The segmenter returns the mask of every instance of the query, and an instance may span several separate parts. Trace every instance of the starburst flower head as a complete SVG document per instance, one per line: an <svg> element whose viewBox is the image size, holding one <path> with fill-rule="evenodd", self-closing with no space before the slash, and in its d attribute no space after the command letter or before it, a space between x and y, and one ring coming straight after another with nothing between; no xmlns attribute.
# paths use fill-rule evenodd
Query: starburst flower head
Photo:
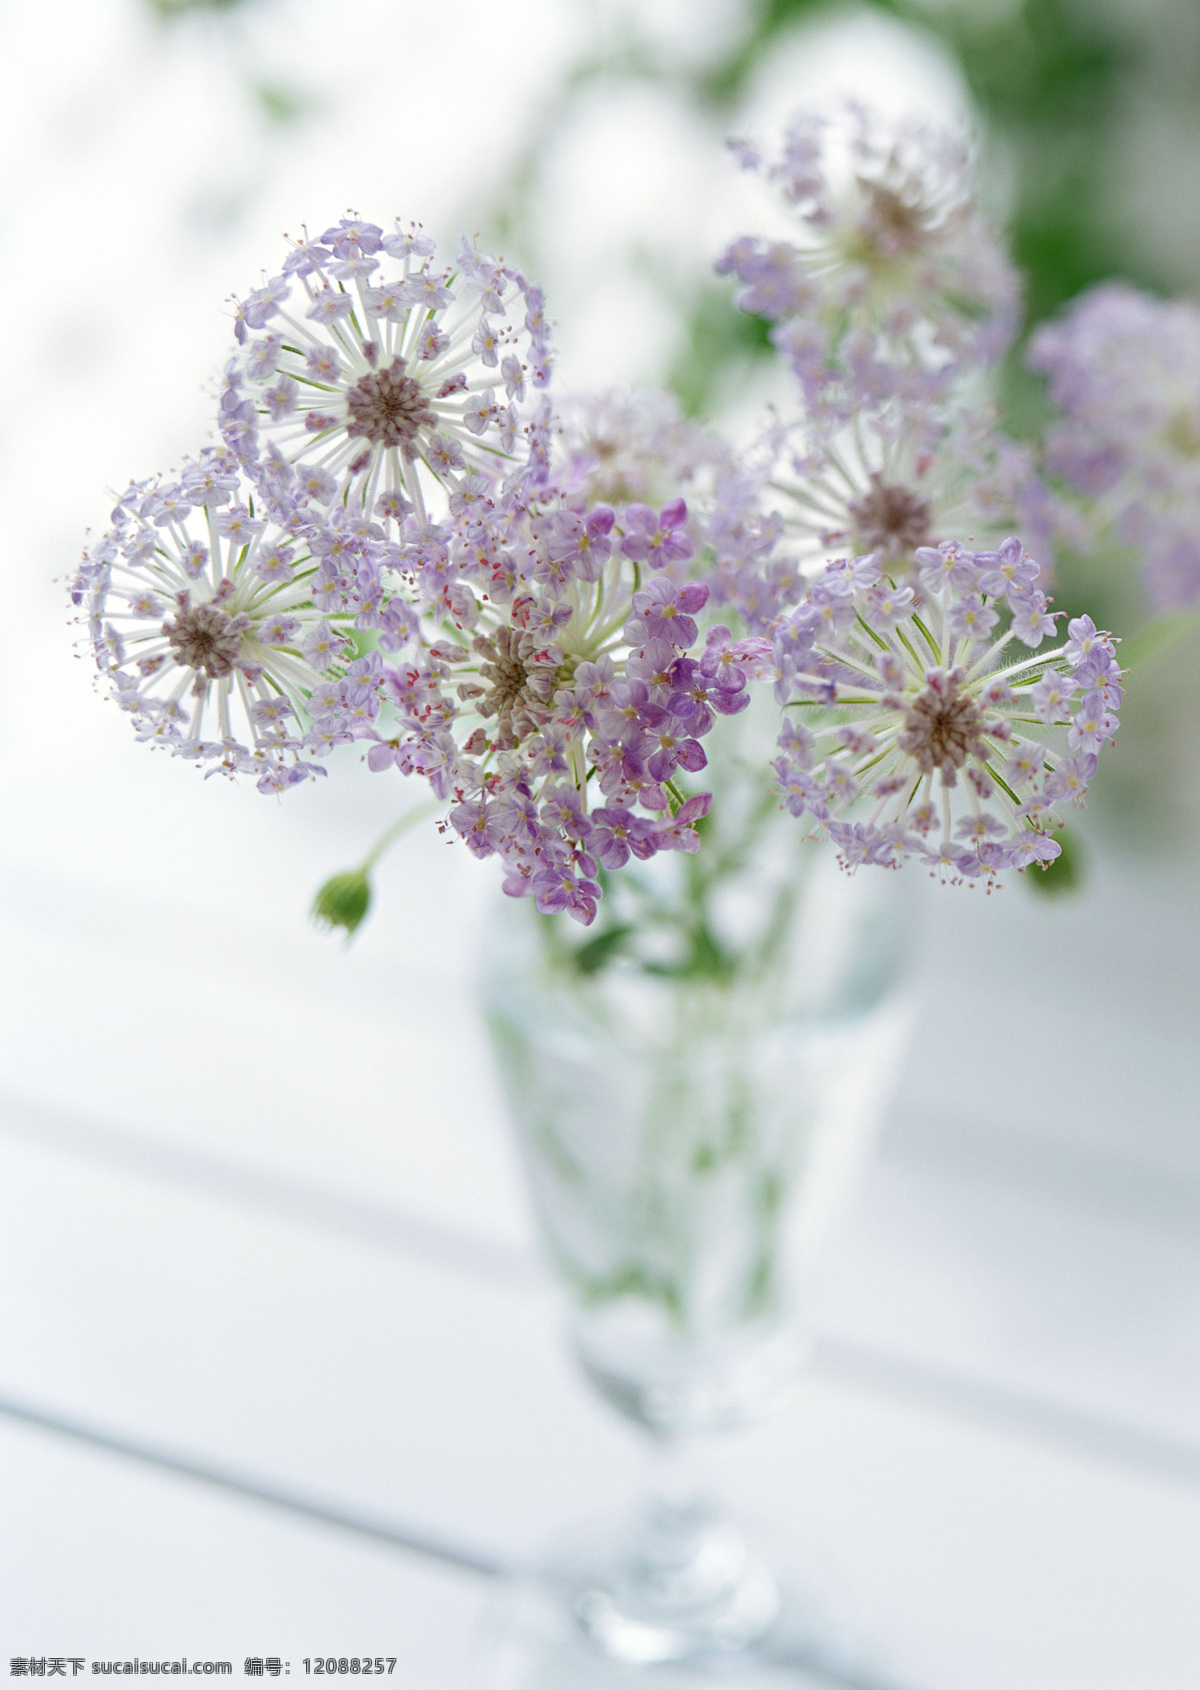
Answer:
<svg viewBox="0 0 1200 1690"><path fill-rule="evenodd" d="M718 714L737 714L748 702L747 682L765 668L768 641L735 641L727 627L699 631L709 588L690 578L692 552L686 503L678 497L656 510L637 501L622 509L590 503L563 482L513 488L479 478L463 487L445 523L431 526L410 513L394 540L378 534L365 542L386 584L380 651L335 687L314 694L313 751L353 738L366 742L370 768L423 776L448 807L447 824L478 857L499 856L506 868L506 891L590 923L601 897L597 871L668 850L696 851L701 843L694 824L708 809L706 794L687 794L677 783L706 767L703 741ZM348 610L356 608L362 569L344 588Z"/></svg>
<svg viewBox="0 0 1200 1690"><path fill-rule="evenodd" d="M1032 339L1028 362L1049 377L1049 393L1064 415L1046 433L1047 465L1069 491L1061 523L1076 546L1088 551L1109 537L1139 553L1151 599L1161 609L1200 601L1200 307L1184 301L1163 301L1119 283L1105 283L1080 296L1060 320L1042 327Z"/></svg>
<svg viewBox="0 0 1200 1690"><path fill-rule="evenodd" d="M952 541L918 551L919 574L912 585L896 586L870 556L830 563L780 630L776 638L777 696L788 710L775 766L784 805L819 837L833 838L845 863L893 866L914 855L954 878L971 879L1054 859L1061 849L1049 834L1063 802L1082 803L1102 746L1115 735L1121 690L1113 640L1084 616L1070 623L1065 643L1043 651L1056 623L1038 584L1038 566L1014 537L993 551L973 552Z"/></svg>
<svg viewBox="0 0 1200 1690"><path fill-rule="evenodd" d="M543 466L545 455L544 413L538 395L550 376L549 333L542 294L519 269L479 252L465 237L453 266L439 266L434 241L415 226L385 229L358 218L346 218L318 238L293 242L282 272L239 303L234 326L240 349L227 369L220 418L225 441L252 466L266 441L290 463L351 481L354 499L369 509L387 495L401 508L438 515L463 478L502 465L510 472Z"/></svg>
<svg viewBox="0 0 1200 1690"><path fill-rule="evenodd" d="M741 237L724 253L717 270L739 278L741 307L776 323L775 342L790 360L810 402L831 405L847 370L872 397L932 398L943 392L965 368L997 361L1015 332L1019 294L1017 276L979 207L970 148L961 136L919 120L886 123L853 101L832 112L802 111L787 128L779 157L767 160L756 146L737 141L733 149L744 167L761 173L778 188L800 227L792 241Z"/></svg>
<svg viewBox="0 0 1200 1690"><path fill-rule="evenodd" d="M113 526L86 550L71 587L98 666L120 705L130 713L140 738L217 771L254 774L263 792L276 792L322 769L305 756L306 713L313 690L344 673L349 617L314 604L313 581L318 567L303 506L294 507L292 523L285 529L258 516L236 461L229 452L209 450L185 465L179 476L131 484L113 512Z"/></svg>
<svg viewBox="0 0 1200 1690"><path fill-rule="evenodd" d="M970 533L977 542L997 544L1020 520L1035 529L1046 493L1034 470L1032 452L999 432L992 407L949 400L939 406L888 401L862 405L848 421L774 418L754 446L721 468L707 534L716 555L715 589L755 630L770 626L798 600L833 550L872 555L893 582L916 575L916 552L956 533Z"/></svg>
<svg viewBox="0 0 1200 1690"><path fill-rule="evenodd" d="M905 404L894 400L859 407L849 422L833 426L802 420L772 427L761 442L765 495L777 501L786 541L808 577L833 550L872 555L889 576L914 574L917 552L957 533L971 533L977 541L999 543L1039 492L1030 451L1000 434L993 408L950 401L939 406Z"/></svg>

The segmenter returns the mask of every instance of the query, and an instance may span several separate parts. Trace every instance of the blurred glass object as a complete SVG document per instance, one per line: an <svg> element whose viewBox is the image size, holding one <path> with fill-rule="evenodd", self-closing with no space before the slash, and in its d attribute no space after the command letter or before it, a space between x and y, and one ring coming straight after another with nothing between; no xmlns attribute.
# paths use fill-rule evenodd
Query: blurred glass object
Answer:
<svg viewBox="0 0 1200 1690"><path fill-rule="evenodd" d="M780 812L740 872L709 888L710 911L661 903L636 929L620 920L580 943L521 902L503 909L489 974L488 1017L536 1208L551 1257L573 1297L575 1346L590 1378L623 1412L658 1432L703 1429L756 1417L797 1365L797 1301L825 1230L858 1165L897 1050L896 992L907 961L901 879L888 874L845 876L828 856L772 836L796 831L790 817ZM720 936L722 926L742 930L734 943Z"/></svg>
<svg viewBox="0 0 1200 1690"><path fill-rule="evenodd" d="M725 793L723 832L694 857L615 876L607 927L580 936L515 900L499 913L484 979L487 1015L534 1206L551 1261L571 1297L573 1347L587 1377L607 1401L667 1446L686 1434L739 1425L769 1412L793 1377L804 1353L804 1308L822 1242L865 1157L906 1040L907 886L896 875L845 876L830 857L798 844L789 818L747 781L737 823ZM558 1592L603 1655L642 1664L752 1648L772 1631L782 1600L774 1575L735 1523L691 1486L667 1476L664 1489L602 1554L590 1538L556 1570Z"/></svg>

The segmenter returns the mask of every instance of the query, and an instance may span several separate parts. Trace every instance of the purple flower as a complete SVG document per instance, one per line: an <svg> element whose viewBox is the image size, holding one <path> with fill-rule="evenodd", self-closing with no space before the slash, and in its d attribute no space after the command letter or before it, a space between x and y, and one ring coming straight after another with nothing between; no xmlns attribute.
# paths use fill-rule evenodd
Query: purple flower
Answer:
<svg viewBox="0 0 1200 1690"><path fill-rule="evenodd" d="M1031 688L1030 698L1036 713L1043 722L1050 723L1062 720L1071 707L1070 701L1079 688L1075 676L1054 671L1048 674Z"/></svg>
<svg viewBox="0 0 1200 1690"><path fill-rule="evenodd" d="M543 868L536 872L532 881L532 890L539 912L545 914L564 912L585 926L594 920L602 893L600 887L594 880L578 877L569 863L561 866Z"/></svg>
<svg viewBox="0 0 1200 1690"><path fill-rule="evenodd" d="M702 609L707 601L708 587L698 583L689 583L680 588L664 577L658 576L651 580L645 590L634 594L631 604L637 620L627 626L626 635L633 643L644 644L648 641L662 640L685 650L697 640L698 630L692 614Z"/></svg>
<svg viewBox="0 0 1200 1690"><path fill-rule="evenodd" d="M631 854L642 859L652 857L658 848L659 834L653 822L624 807L600 808L592 814L593 831L591 845L593 852L606 869L613 870L624 866Z"/></svg>
<svg viewBox="0 0 1200 1690"><path fill-rule="evenodd" d="M1098 759L1095 753L1085 751L1083 754L1061 759L1052 773L1047 777L1042 796L1051 804L1070 800L1077 804L1081 803L1086 793L1088 783L1095 775L1098 765Z"/></svg>
<svg viewBox="0 0 1200 1690"><path fill-rule="evenodd" d="M244 350L235 365L221 417L225 438L252 464L257 459L256 428L292 462L312 464L350 482L344 492L375 502L381 482L397 490L407 509L446 501L470 473L490 475L507 460L507 471L530 476L545 456L541 426L525 399L524 367L547 373L550 348L544 318L532 310L524 327L503 314L514 301L540 298L521 272L466 246L458 275L435 270L433 242L411 230L385 235L378 224L346 217L317 243L306 239L294 247L282 275L250 295L239 309L235 333ZM287 335L271 335L247 345L247 330L264 326L297 283L304 297L289 310ZM495 368L503 357L504 398L480 378L481 366ZM515 451L523 430L529 454L524 465ZM476 360L464 355L475 327ZM400 257L400 272L389 274L388 261Z"/></svg>
<svg viewBox="0 0 1200 1690"><path fill-rule="evenodd" d="M734 643L729 629L721 624L708 631L704 653L699 664L700 671L719 691L736 693L741 692L746 686L745 670L739 660L741 653Z"/></svg>
<svg viewBox="0 0 1200 1690"><path fill-rule="evenodd" d="M670 779L678 766L693 774L707 765L707 755L697 740L688 736L688 724L679 718L674 717L664 710L661 722L651 727L647 737L646 770L655 782L661 783Z"/></svg>
<svg viewBox="0 0 1200 1690"><path fill-rule="evenodd" d="M801 254L790 243L761 241L751 237L742 237L728 248L716 264L717 274L734 274L743 285L735 300L742 311L773 319L794 316L815 306L819 298L818 288L808 274Z"/></svg>
<svg viewBox="0 0 1200 1690"><path fill-rule="evenodd" d="M572 786L564 782L544 787L541 800L541 818L546 827L572 841L585 842L592 838L593 822L584 809L582 795Z"/></svg>
<svg viewBox="0 0 1200 1690"><path fill-rule="evenodd" d="M688 513L685 501L680 497L664 507L657 516L650 507L640 503L630 504L625 513L626 533L620 545L624 555L635 560L648 562L653 568L661 568L673 560L691 558L694 548L686 529Z"/></svg>
<svg viewBox="0 0 1200 1690"><path fill-rule="evenodd" d="M456 805L450 812L450 822L476 857L484 858L494 854L501 846L503 834L495 813L495 806L481 798Z"/></svg>
<svg viewBox="0 0 1200 1690"><path fill-rule="evenodd" d="M1029 363L1049 377L1049 394L1063 414L1046 432L1046 458L1060 485L1051 504L1052 515L1076 550L1092 552L1115 544L1137 552L1151 599L1159 609L1194 604L1200 597L1200 551L1195 542L1197 512L1200 508L1200 308L1190 302L1161 300L1111 281L1083 293L1056 322L1041 327L1030 342Z"/></svg>
<svg viewBox="0 0 1200 1690"><path fill-rule="evenodd" d="M331 621L312 606L312 565L300 527L284 531L251 511L236 457L227 450L209 449L183 467L178 484L160 479L132 486L114 511L113 528L87 552L71 588L96 659L119 705L132 715L137 736L225 774L251 773L262 791L276 793L319 770L301 754L311 744L306 732L310 698L326 670L334 681L342 675L343 616ZM169 520L149 527L163 513Z"/></svg>
<svg viewBox="0 0 1200 1690"><path fill-rule="evenodd" d="M1048 611L1046 596L1037 590L1032 588L1015 602L1012 624L1013 632L1023 643L1032 648L1037 648L1045 637L1053 636L1055 629L1053 615Z"/></svg>
<svg viewBox="0 0 1200 1690"><path fill-rule="evenodd" d="M357 219L342 219L338 224L326 230L318 239L325 246L331 246L339 256L345 258L363 254L373 254L381 249L383 230L376 225Z"/></svg>
<svg viewBox="0 0 1200 1690"><path fill-rule="evenodd" d="M701 839L694 824L705 817L710 811L712 803L712 794L700 794L688 799L670 820L660 823L657 830L657 844L659 849L672 849L694 854L701 849Z"/></svg>
<svg viewBox="0 0 1200 1690"><path fill-rule="evenodd" d="M1105 696L1099 689L1094 689L1085 695L1072 719L1072 726L1068 733L1068 747L1073 752L1097 753L1108 740L1113 737L1119 724L1116 716L1107 710Z"/></svg>
<svg viewBox="0 0 1200 1690"><path fill-rule="evenodd" d="M1019 286L999 241L979 212L970 152L963 138L916 120L889 126L852 101L829 113L801 112L788 126L781 151L773 160L756 147L738 143L739 161L777 186L793 214L797 234L789 243L742 237L731 245L716 267L741 281L740 306L776 321L775 343L790 361L812 409L835 408L848 377L862 396L937 399L964 371L998 359L1016 328Z"/></svg>
<svg viewBox="0 0 1200 1690"><path fill-rule="evenodd" d="M1031 590L1039 575L1038 564L1027 555L1021 542L1015 537L1008 537L995 553L981 552L975 555L981 571L978 584L981 592L993 597L1008 596L1013 600L1026 590Z"/></svg>

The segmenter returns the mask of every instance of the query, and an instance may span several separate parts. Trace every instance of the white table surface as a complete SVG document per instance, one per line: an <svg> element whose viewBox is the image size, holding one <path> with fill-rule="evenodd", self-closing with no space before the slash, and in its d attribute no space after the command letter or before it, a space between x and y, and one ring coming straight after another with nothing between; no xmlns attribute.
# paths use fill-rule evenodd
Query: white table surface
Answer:
<svg viewBox="0 0 1200 1690"><path fill-rule="evenodd" d="M353 766L293 808L175 778L192 773L129 747L128 779L92 792L93 878L10 852L0 877L4 984L0 1143L7 1221L0 1236L0 1398L37 1413L488 1558L522 1562L571 1526L633 1502L647 1480L648 1454L578 1380L560 1342L558 1297L540 1271L471 994L472 949L494 888L488 872L430 836L410 836L381 876L379 915L349 950L303 926L303 898L319 871L349 858L363 803ZM1194 1134L1197 899L1181 873L1156 882L1102 858L1087 894L1067 905L921 886L927 930L919 1027L881 1145L826 1261L815 1362L786 1412L760 1428L713 1442L713 1488L788 1534L867 1614L882 1671L927 1690L1194 1686L1200 1664L1200 1255ZM489 1580L3 1416L0 1648L10 1653L397 1654L412 1685L465 1686ZM164 890L165 793L184 866L207 855L208 879L183 876L187 900ZM1071 956L1073 984L1046 1011L1029 958ZM157 839L144 863L116 849L144 829Z"/></svg>

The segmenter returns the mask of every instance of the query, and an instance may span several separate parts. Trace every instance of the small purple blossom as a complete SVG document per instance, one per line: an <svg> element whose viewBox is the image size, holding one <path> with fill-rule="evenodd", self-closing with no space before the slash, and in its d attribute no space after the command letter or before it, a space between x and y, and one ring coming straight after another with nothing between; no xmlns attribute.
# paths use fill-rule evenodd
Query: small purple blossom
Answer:
<svg viewBox="0 0 1200 1690"><path fill-rule="evenodd" d="M702 584L691 582L680 588L661 575L651 580L645 590L634 594L632 604L636 619L627 630L632 643L643 645L658 639L683 648L691 646L697 638L698 629L691 613L702 609L708 598L708 588Z"/></svg>
<svg viewBox="0 0 1200 1690"><path fill-rule="evenodd" d="M631 504L625 514L627 530L620 546L627 557L646 562L653 568L662 568L672 561L693 556L693 544L686 530L687 506L683 499L675 499L658 514L644 504Z"/></svg>

